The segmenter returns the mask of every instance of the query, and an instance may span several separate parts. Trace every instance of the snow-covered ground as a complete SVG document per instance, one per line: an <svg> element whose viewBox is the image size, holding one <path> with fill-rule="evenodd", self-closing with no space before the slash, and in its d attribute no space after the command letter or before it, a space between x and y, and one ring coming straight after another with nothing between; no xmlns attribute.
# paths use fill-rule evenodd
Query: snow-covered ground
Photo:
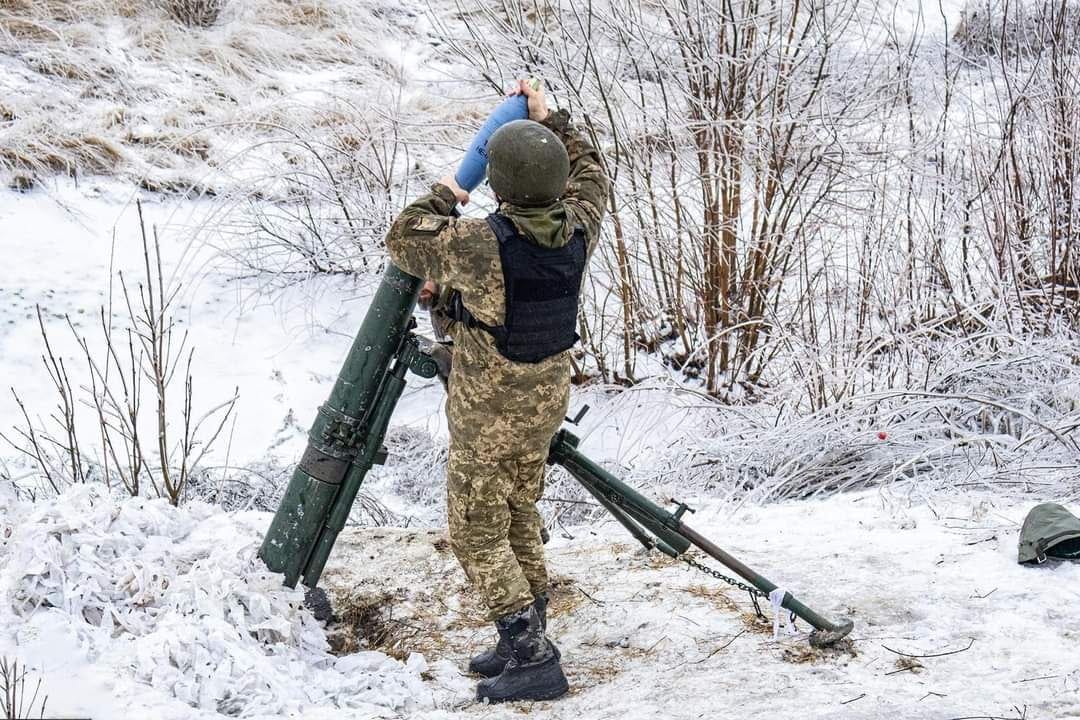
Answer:
<svg viewBox="0 0 1080 720"><path fill-rule="evenodd" d="M475 679L462 672L468 657L483 648L493 634L439 530L350 529L342 536L324 580L342 620L330 637L342 657L333 657L325 630L301 607L302 593L282 589L254 557L268 513L229 514L196 502L178 510L160 501L113 501L88 488L73 490L59 500L30 504L2 496L0 544L9 559L0 575L0 653L17 652L44 682L50 713L58 716L196 718L223 715L244 717L451 718L469 717L706 718L736 715L753 718L1064 718L1080 716L1080 623L1072 609L1080 596L1080 566L1063 562L1025 568L1016 564L1016 532L1027 507L985 497L957 496L912 505L897 488L732 512L715 504L698 509L693 524L824 614L856 621L850 642L828 651L812 650L802 635L773 638L771 623L756 620L745 595L663 556L644 556L615 523L565 528L548 545L555 586L549 631L561 648L573 691L562 701L489 708L471 703ZM365 648L371 642L402 660Z"/></svg>

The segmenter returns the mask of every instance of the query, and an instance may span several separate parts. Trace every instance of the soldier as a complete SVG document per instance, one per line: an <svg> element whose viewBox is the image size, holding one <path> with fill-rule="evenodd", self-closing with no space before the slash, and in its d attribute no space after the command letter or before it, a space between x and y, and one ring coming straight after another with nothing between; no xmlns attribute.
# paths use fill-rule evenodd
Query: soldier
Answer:
<svg viewBox="0 0 1080 720"><path fill-rule="evenodd" d="M544 92L522 81L512 93L527 95L529 119L508 123L493 134L487 146L489 183L499 202L497 211L485 219L456 217L455 205L468 203L469 195L447 175L426 195L405 208L392 227L386 241L392 261L404 271L453 289L445 299L455 357L449 377L447 411L450 439L447 486L449 543L470 581L485 600L499 637L496 646L471 660L469 669L488 678L478 683L477 700L493 701L554 699L568 690L558 651L545 635L548 580L541 536L544 526L535 504L542 494L548 444L567 413L571 370L568 351L579 338L575 332L580 289L588 258L597 243L609 186L599 154L579 131L571 127L567 111L549 112Z"/></svg>

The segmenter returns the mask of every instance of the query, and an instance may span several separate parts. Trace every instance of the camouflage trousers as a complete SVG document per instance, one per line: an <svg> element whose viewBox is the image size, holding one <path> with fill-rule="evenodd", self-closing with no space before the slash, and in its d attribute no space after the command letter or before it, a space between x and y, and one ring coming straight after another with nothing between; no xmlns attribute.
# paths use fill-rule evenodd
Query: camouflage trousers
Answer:
<svg viewBox="0 0 1080 720"><path fill-rule="evenodd" d="M447 504L450 545L468 578L487 603L491 620L519 610L532 602L535 595L547 589L548 579L541 536L543 523L535 504L542 496L548 447L509 458L496 458L479 454L464 444L451 440L448 467Z"/></svg>

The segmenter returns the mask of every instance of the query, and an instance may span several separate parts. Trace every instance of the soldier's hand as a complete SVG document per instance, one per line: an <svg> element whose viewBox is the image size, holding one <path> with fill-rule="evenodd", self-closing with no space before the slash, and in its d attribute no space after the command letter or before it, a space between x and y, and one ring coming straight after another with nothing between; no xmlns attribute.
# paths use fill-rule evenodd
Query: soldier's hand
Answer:
<svg viewBox="0 0 1080 720"><path fill-rule="evenodd" d="M466 205L469 201L470 197L469 192L461 188L457 183L452 174L443 177L438 182L451 190L460 205Z"/></svg>
<svg viewBox="0 0 1080 720"><path fill-rule="evenodd" d="M422 287L418 297L418 305L425 310L430 310L439 294L439 286L433 281L427 280Z"/></svg>
<svg viewBox="0 0 1080 720"><path fill-rule="evenodd" d="M525 95L528 101L528 106L529 118L534 121L541 122L546 119L550 112L547 103L546 96L542 83L538 83L535 89L528 80L519 80L516 86L508 95Z"/></svg>

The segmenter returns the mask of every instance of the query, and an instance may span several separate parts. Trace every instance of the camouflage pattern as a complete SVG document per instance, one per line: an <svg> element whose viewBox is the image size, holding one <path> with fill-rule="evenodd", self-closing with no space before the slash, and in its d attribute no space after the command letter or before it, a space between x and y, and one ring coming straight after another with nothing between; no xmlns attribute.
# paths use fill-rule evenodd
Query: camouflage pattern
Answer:
<svg viewBox="0 0 1080 720"><path fill-rule="evenodd" d="M452 437L447 476L447 510L450 545L469 579L488 605L493 620L532 603L535 596L547 590L548 580L540 534L542 523L536 504L542 495L546 450L518 458L495 458L486 453L479 455L463 448Z"/></svg>
<svg viewBox="0 0 1080 720"><path fill-rule="evenodd" d="M450 302L453 292L452 288L437 287L430 313L431 326L436 340L441 341L451 340L451 326L453 321L448 312Z"/></svg>
<svg viewBox="0 0 1080 720"><path fill-rule="evenodd" d="M448 523L452 547L466 573L486 601L493 619L527 607L548 586L541 536L542 523L535 504L542 494L544 468L550 442L568 408L571 367L567 351L535 364L510 362L499 353L491 334L453 322L448 329L453 341L454 355L448 390L447 415L451 439L448 469ZM445 299L450 288L457 288L471 314L490 326L504 323L504 287L497 239L484 219L449 217L456 201L449 188L436 184L430 193L407 207L395 222L385 242L394 263L408 273L437 282ZM534 207L522 213L505 202L500 208L526 235L544 235L543 243L568 242L576 223L585 227L590 253L595 248L607 200L608 182L599 154L580 132L570 126L565 111L559 111L544 122L565 143L572 166L566 196L539 212Z"/></svg>

